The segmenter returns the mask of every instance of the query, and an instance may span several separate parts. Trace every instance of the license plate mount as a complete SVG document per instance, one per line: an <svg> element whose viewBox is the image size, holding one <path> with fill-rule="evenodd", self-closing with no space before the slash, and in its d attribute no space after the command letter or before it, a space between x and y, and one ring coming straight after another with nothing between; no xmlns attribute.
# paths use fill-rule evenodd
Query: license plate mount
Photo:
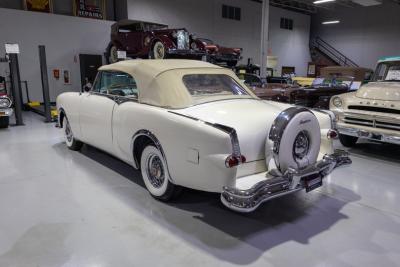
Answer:
<svg viewBox="0 0 400 267"><path fill-rule="evenodd" d="M322 178L320 174L318 173L316 173L304 178L305 188L307 193L312 191L322 186Z"/></svg>

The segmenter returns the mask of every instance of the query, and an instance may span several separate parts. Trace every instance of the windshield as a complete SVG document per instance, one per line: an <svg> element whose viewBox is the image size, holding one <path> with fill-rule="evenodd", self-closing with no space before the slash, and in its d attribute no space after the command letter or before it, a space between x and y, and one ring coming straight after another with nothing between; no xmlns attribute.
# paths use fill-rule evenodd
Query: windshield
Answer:
<svg viewBox="0 0 400 267"><path fill-rule="evenodd" d="M246 85L251 86L257 86L261 87L262 86L262 82L260 78L259 77L255 75L242 73L238 73L237 75L239 79L243 81Z"/></svg>
<svg viewBox="0 0 400 267"><path fill-rule="evenodd" d="M391 62L385 62L378 64L375 74L374 79L374 81L400 81L400 61L395 61Z"/></svg>
<svg viewBox="0 0 400 267"><path fill-rule="evenodd" d="M351 86L352 82L353 82L350 78L346 77L334 77L332 78L316 78L313 82L312 86L315 87L342 87L346 88L350 86Z"/></svg>
<svg viewBox="0 0 400 267"><path fill-rule="evenodd" d="M148 23L144 23L143 26L143 30L146 31L151 31L165 29L169 27L166 25L154 24Z"/></svg>
<svg viewBox="0 0 400 267"><path fill-rule="evenodd" d="M190 94L194 97L212 97L225 98L229 98L233 96L244 96L251 97L244 88L239 85L233 78L227 75L223 74L191 74L183 76L183 82Z"/></svg>

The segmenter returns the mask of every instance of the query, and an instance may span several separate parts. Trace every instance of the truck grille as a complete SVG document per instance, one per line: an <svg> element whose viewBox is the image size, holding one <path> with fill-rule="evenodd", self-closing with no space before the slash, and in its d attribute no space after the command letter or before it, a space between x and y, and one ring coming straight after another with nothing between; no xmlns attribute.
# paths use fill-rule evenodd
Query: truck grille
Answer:
<svg viewBox="0 0 400 267"><path fill-rule="evenodd" d="M189 34L188 32L183 30L179 30L177 33L177 49L182 50L188 50L189 48Z"/></svg>
<svg viewBox="0 0 400 267"><path fill-rule="evenodd" d="M344 116L344 122L347 124L359 125L364 126L375 128L393 130L400 130L400 123L396 123L383 121L379 119L372 119L374 118L369 119L365 118L365 119L350 117L346 116L345 118Z"/></svg>
<svg viewBox="0 0 400 267"><path fill-rule="evenodd" d="M349 108L347 109L356 110L369 111L373 112L384 113L396 114L400 114L400 110L393 109L389 108L378 107L370 106L363 106L351 105L347 107Z"/></svg>

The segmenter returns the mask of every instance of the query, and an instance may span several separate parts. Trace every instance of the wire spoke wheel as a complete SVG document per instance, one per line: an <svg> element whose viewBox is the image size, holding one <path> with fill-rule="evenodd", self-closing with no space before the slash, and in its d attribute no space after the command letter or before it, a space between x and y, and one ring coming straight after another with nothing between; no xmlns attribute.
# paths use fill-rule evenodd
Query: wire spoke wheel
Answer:
<svg viewBox="0 0 400 267"><path fill-rule="evenodd" d="M73 134L69 123L67 119L66 121L65 132L65 137L67 142L71 143L73 140Z"/></svg>
<svg viewBox="0 0 400 267"><path fill-rule="evenodd" d="M151 184L156 188L160 188L163 184L165 180L165 174L163 164L161 160L158 155L154 154L149 154L146 160L146 171Z"/></svg>

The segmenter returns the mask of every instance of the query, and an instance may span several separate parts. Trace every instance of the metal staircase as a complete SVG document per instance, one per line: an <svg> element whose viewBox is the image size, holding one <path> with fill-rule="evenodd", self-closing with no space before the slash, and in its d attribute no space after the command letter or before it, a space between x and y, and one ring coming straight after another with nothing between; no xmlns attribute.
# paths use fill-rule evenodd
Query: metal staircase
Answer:
<svg viewBox="0 0 400 267"><path fill-rule="evenodd" d="M359 67L359 65L354 62L332 46L318 36L310 41L310 46L311 54L312 56L318 53L324 56L338 65L343 66L355 67Z"/></svg>

